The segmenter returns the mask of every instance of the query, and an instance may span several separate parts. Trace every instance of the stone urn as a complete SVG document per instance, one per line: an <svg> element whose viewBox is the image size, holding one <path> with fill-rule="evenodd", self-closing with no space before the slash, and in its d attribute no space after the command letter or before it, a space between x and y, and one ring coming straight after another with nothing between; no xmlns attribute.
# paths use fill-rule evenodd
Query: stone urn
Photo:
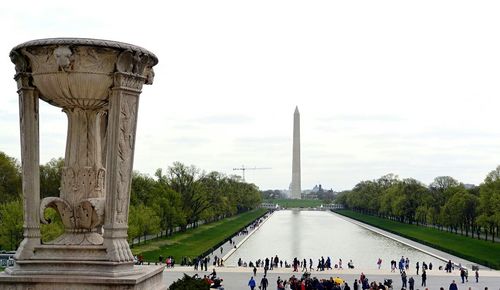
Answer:
<svg viewBox="0 0 500 290"><path fill-rule="evenodd" d="M29 41L13 48L10 55L16 70L15 80L18 86L20 114L24 212L24 238L15 256L16 266L5 271L12 275L49 274L63 274L113 277L134 274L133 257L127 241L128 213L139 97L144 84L152 84L154 75L153 67L158 61L157 57L146 49L133 45L114 41L74 38L55 38ZM39 128L38 103L40 99L60 108L67 115L68 125L64 165L61 179L60 192L40 201L39 180ZM45 223L44 210L49 207L58 211L65 228L65 233L51 242L41 243L40 222Z"/></svg>

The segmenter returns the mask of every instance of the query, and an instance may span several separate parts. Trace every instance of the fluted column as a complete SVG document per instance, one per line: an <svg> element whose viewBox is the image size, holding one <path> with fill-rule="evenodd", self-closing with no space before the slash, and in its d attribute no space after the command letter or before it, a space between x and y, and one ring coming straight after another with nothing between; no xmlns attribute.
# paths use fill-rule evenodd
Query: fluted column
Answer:
<svg viewBox="0 0 500 290"><path fill-rule="evenodd" d="M39 104L38 95L36 89L30 85L30 74L21 71L16 74L15 78L18 87L20 124L22 172L22 184L24 215L24 222L23 226L24 232L24 238L15 256L17 260L29 259L34 254L34 247L40 244L40 238L41 238L39 221L40 189L39 162ZM17 62L24 61L17 58ZM18 68L16 61L16 69Z"/></svg>
<svg viewBox="0 0 500 290"><path fill-rule="evenodd" d="M104 244L107 248L108 257L111 261L120 262L133 262L133 257L127 241L128 218L135 140L139 97L143 84L152 82L152 71L145 72L145 65L149 60L138 57L131 57L128 52L124 52L117 60L117 71L114 75L114 83L109 101L109 108L107 138L106 181L106 197L104 231Z"/></svg>

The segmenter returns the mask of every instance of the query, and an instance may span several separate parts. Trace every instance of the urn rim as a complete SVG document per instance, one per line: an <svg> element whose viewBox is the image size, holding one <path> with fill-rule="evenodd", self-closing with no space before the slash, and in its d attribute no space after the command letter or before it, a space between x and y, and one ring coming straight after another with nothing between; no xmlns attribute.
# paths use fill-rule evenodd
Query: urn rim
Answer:
<svg viewBox="0 0 500 290"><path fill-rule="evenodd" d="M108 40L88 38L76 38L62 37L60 38L50 38L31 40L20 44L12 48L11 52L16 51L23 48L39 46L54 45L66 45L89 46L94 46L112 48L122 50L129 50L135 52L139 52L147 55L152 58L152 67L158 63L158 59L155 54L144 48L139 46L123 42Z"/></svg>

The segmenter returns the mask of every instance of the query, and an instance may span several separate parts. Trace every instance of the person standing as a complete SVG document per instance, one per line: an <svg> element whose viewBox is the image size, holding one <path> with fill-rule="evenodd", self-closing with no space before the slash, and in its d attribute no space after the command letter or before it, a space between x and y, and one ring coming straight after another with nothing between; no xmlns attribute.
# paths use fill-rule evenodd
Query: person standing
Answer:
<svg viewBox="0 0 500 290"><path fill-rule="evenodd" d="M283 280L281 280L280 276L278 276L277 283L277 290L281 290L284 289Z"/></svg>
<svg viewBox="0 0 500 290"><path fill-rule="evenodd" d="M475 274L476 283L478 283L479 276L478 269L476 269Z"/></svg>
<svg viewBox="0 0 500 290"><path fill-rule="evenodd" d="M269 283L268 280L265 275L264 275L262 279L261 280L260 285L260 289L263 290L267 290L267 287Z"/></svg>
<svg viewBox="0 0 500 290"><path fill-rule="evenodd" d="M414 290L414 285L415 281L414 281L413 277L410 277L408 281L409 286L409 290Z"/></svg>
<svg viewBox="0 0 500 290"><path fill-rule="evenodd" d="M419 266L420 268L419 263L417 260L416 265L416 275L419 275Z"/></svg>
<svg viewBox="0 0 500 290"><path fill-rule="evenodd" d="M453 280L449 287L449 290L458 290L458 286L456 285L455 280Z"/></svg>
<svg viewBox="0 0 500 290"><path fill-rule="evenodd" d="M407 287L407 276L405 271L404 270L401 274L402 283L402 287L406 289Z"/></svg>
<svg viewBox="0 0 500 290"><path fill-rule="evenodd" d="M426 281L427 275L425 270L423 269L421 277L421 286L426 286Z"/></svg>
<svg viewBox="0 0 500 290"><path fill-rule="evenodd" d="M355 279L353 285L353 290L359 290L359 287L357 279Z"/></svg>
<svg viewBox="0 0 500 290"><path fill-rule="evenodd" d="M252 276L249 281L248 283L248 287L249 286L251 290L254 290L256 285L256 283L253 277L254 276Z"/></svg>
<svg viewBox="0 0 500 290"><path fill-rule="evenodd" d="M255 275L256 277L257 269L254 265L253 269L254 277Z"/></svg>

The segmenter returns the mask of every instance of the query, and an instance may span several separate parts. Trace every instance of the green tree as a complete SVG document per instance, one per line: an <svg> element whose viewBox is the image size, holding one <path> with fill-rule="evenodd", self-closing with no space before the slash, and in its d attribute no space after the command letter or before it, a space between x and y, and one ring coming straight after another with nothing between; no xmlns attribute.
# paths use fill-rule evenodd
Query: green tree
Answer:
<svg viewBox="0 0 500 290"><path fill-rule="evenodd" d="M15 200L21 196L21 173L20 166L16 159L8 156L4 153L0 151L0 201L4 202L9 201Z"/></svg>
<svg viewBox="0 0 500 290"><path fill-rule="evenodd" d="M180 194L172 189L168 184L166 176L163 175L160 168L156 172L157 181L153 190L155 198L153 204L149 204L155 211L160 218L162 230L166 230L168 234L171 234L176 226L186 225L186 216L182 209L182 198Z"/></svg>
<svg viewBox="0 0 500 290"><path fill-rule="evenodd" d="M487 238L489 232L493 241L496 235L498 235L498 228L500 224L500 165L497 168L489 173L480 187L479 204L479 215L476 222L481 226Z"/></svg>
<svg viewBox="0 0 500 290"><path fill-rule="evenodd" d="M22 241L23 237L23 206L22 201L18 199L0 204L0 248L7 250L16 250L18 245Z"/></svg>
<svg viewBox="0 0 500 290"><path fill-rule="evenodd" d="M147 235L152 235L157 234L160 230L160 219L152 208L147 207L141 204L137 206L130 206L129 213L129 225L128 232L129 240L133 240L135 238L139 238L140 243L140 237L144 236L145 239Z"/></svg>
<svg viewBox="0 0 500 290"><path fill-rule="evenodd" d="M169 187L181 195L182 209L186 217L187 224L194 224L199 221L202 213L211 206L207 196L200 188L201 184L197 181L200 175L200 170L194 166L187 166L179 162L174 162L173 165L168 168L166 177ZM185 225L181 226L185 229Z"/></svg>
<svg viewBox="0 0 500 290"><path fill-rule="evenodd" d="M53 240L60 236L64 233L64 226L61 220L59 213L55 209L51 208L47 208L44 213L44 216L47 221L50 221L49 224L41 224L41 228L42 242L48 242Z"/></svg>
<svg viewBox="0 0 500 290"><path fill-rule="evenodd" d="M50 196L54 196L58 197L60 192L61 179L62 173L62 169L64 165L64 158L59 158L57 159L52 159L44 165L40 165L40 192L41 198L49 197Z"/></svg>

